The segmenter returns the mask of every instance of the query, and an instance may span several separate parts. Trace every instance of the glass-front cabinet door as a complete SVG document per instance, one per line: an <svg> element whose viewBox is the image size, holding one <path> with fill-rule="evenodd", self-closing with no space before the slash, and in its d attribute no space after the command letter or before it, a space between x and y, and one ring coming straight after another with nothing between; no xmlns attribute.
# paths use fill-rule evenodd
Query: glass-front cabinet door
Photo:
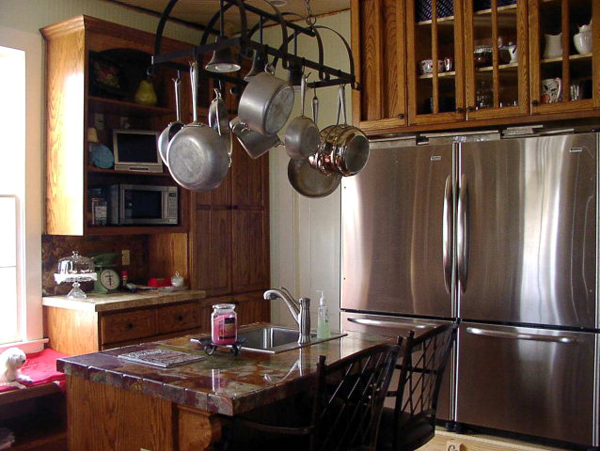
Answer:
<svg viewBox="0 0 600 451"><path fill-rule="evenodd" d="M532 113L555 113L587 110L600 106L598 91L598 74L599 70L598 51L600 44L600 33L597 29L600 24L600 0L530 0L530 34Z"/></svg>
<svg viewBox="0 0 600 451"><path fill-rule="evenodd" d="M463 30L462 0L407 0L407 64L409 124L429 124L459 121L465 118L464 98Z"/></svg>
<svg viewBox="0 0 600 451"><path fill-rule="evenodd" d="M528 17L527 0L465 0L465 60L467 120L525 115L529 113L528 82L528 56L527 33Z"/></svg>

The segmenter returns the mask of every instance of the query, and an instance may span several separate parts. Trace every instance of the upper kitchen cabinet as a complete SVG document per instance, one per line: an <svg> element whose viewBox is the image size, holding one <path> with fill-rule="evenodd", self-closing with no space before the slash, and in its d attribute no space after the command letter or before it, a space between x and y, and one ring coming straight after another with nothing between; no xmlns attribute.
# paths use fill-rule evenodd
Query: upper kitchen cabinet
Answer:
<svg viewBox="0 0 600 451"><path fill-rule="evenodd" d="M587 111L600 106L600 63L598 53L600 46L600 32L598 28L600 21L600 3L596 0L530 0L530 32L532 112L544 114Z"/></svg>
<svg viewBox="0 0 600 451"><path fill-rule="evenodd" d="M464 39L462 5L461 1L445 0L406 0L407 26L407 56L406 61L408 84L408 120L411 125L444 123L463 120L465 116L464 93L464 64L463 55Z"/></svg>
<svg viewBox="0 0 600 451"><path fill-rule="evenodd" d="M395 0L352 0L352 46L357 78L362 87L360 91L354 91L353 104L353 118L355 123L365 131L376 129L406 126L407 120L406 107L405 34L405 10L402 2Z"/></svg>
<svg viewBox="0 0 600 451"><path fill-rule="evenodd" d="M528 85L527 0L465 0L465 63L467 120L522 116L529 114Z"/></svg>
<svg viewBox="0 0 600 451"><path fill-rule="evenodd" d="M151 79L156 99L148 102L137 96L138 88L146 78L154 43L153 34L85 16L78 17L42 28L41 32L46 41L46 162L47 166L46 189L46 233L57 235L91 235L176 232L187 232L189 195L186 190L180 189L159 161L160 168L157 172L114 169L113 130L124 129L160 133L175 117L174 85L175 69L159 66ZM178 220L176 225L110 225L110 209L107 223L93 214L92 206L109 200L108 187L125 184L176 187L178 194ZM189 122L190 102L189 76L182 74L183 122ZM185 43L163 38L162 45L163 51L173 51L188 47Z"/></svg>

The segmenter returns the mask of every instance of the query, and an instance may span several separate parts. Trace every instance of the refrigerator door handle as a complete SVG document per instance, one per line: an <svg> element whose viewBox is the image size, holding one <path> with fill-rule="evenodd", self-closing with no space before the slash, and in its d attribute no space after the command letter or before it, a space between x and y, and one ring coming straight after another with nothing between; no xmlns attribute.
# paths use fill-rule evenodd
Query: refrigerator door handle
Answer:
<svg viewBox="0 0 600 451"><path fill-rule="evenodd" d="M384 328L393 329L399 329L403 328L427 330L428 329L432 329L436 327L436 324L424 323L419 324L409 323L404 324L397 321L389 321L379 320L364 318L354 318L350 317L347 321L361 325L367 326Z"/></svg>
<svg viewBox="0 0 600 451"><path fill-rule="evenodd" d="M459 282L463 293L466 289L468 274L468 200L468 188L466 175L462 174L460 182L458 203L457 210L457 246L458 258L457 258Z"/></svg>
<svg viewBox="0 0 600 451"><path fill-rule="evenodd" d="M575 343L579 340L565 335L560 336L536 334L506 332L486 329L471 327L467 327L466 331L471 334L481 336L497 338L506 338L520 340L526 340L567 344Z"/></svg>
<svg viewBox="0 0 600 451"><path fill-rule="evenodd" d="M453 222L452 213L452 181L451 176L446 177L443 207L443 234L442 238L443 254L442 256L443 260L444 278L446 291L450 294L452 279L452 232L453 234L452 226Z"/></svg>

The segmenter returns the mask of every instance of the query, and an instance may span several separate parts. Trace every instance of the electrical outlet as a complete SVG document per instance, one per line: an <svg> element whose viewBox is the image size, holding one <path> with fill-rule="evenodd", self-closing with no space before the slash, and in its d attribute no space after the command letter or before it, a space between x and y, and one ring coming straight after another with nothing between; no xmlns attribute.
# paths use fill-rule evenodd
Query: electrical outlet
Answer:
<svg viewBox="0 0 600 451"><path fill-rule="evenodd" d="M151 450L144 448L140 448L140 451L151 451Z"/></svg>
<svg viewBox="0 0 600 451"><path fill-rule="evenodd" d="M464 447L462 443L458 441L454 440L449 440L446 442L446 446L445 451L464 451Z"/></svg>
<svg viewBox="0 0 600 451"><path fill-rule="evenodd" d="M127 117L120 117L120 128L123 129L129 129L130 125Z"/></svg>
<svg viewBox="0 0 600 451"><path fill-rule="evenodd" d="M130 251L128 250L122 250L122 266L123 264L125 266L130 265Z"/></svg>

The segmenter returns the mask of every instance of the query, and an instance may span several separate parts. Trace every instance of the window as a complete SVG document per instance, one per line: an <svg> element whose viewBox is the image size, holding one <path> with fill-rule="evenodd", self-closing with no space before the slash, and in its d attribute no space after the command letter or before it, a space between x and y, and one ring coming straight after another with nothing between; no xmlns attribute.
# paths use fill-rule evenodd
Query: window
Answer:
<svg viewBox="0 0 600 451"><path fill-rule="evenodd" d="M39 351L43 343L41 292L42 177L43 95L42 38L35 34L0 26L0 120L0 333L0 349L13 345L21 346L27 352Z"/></svg>

